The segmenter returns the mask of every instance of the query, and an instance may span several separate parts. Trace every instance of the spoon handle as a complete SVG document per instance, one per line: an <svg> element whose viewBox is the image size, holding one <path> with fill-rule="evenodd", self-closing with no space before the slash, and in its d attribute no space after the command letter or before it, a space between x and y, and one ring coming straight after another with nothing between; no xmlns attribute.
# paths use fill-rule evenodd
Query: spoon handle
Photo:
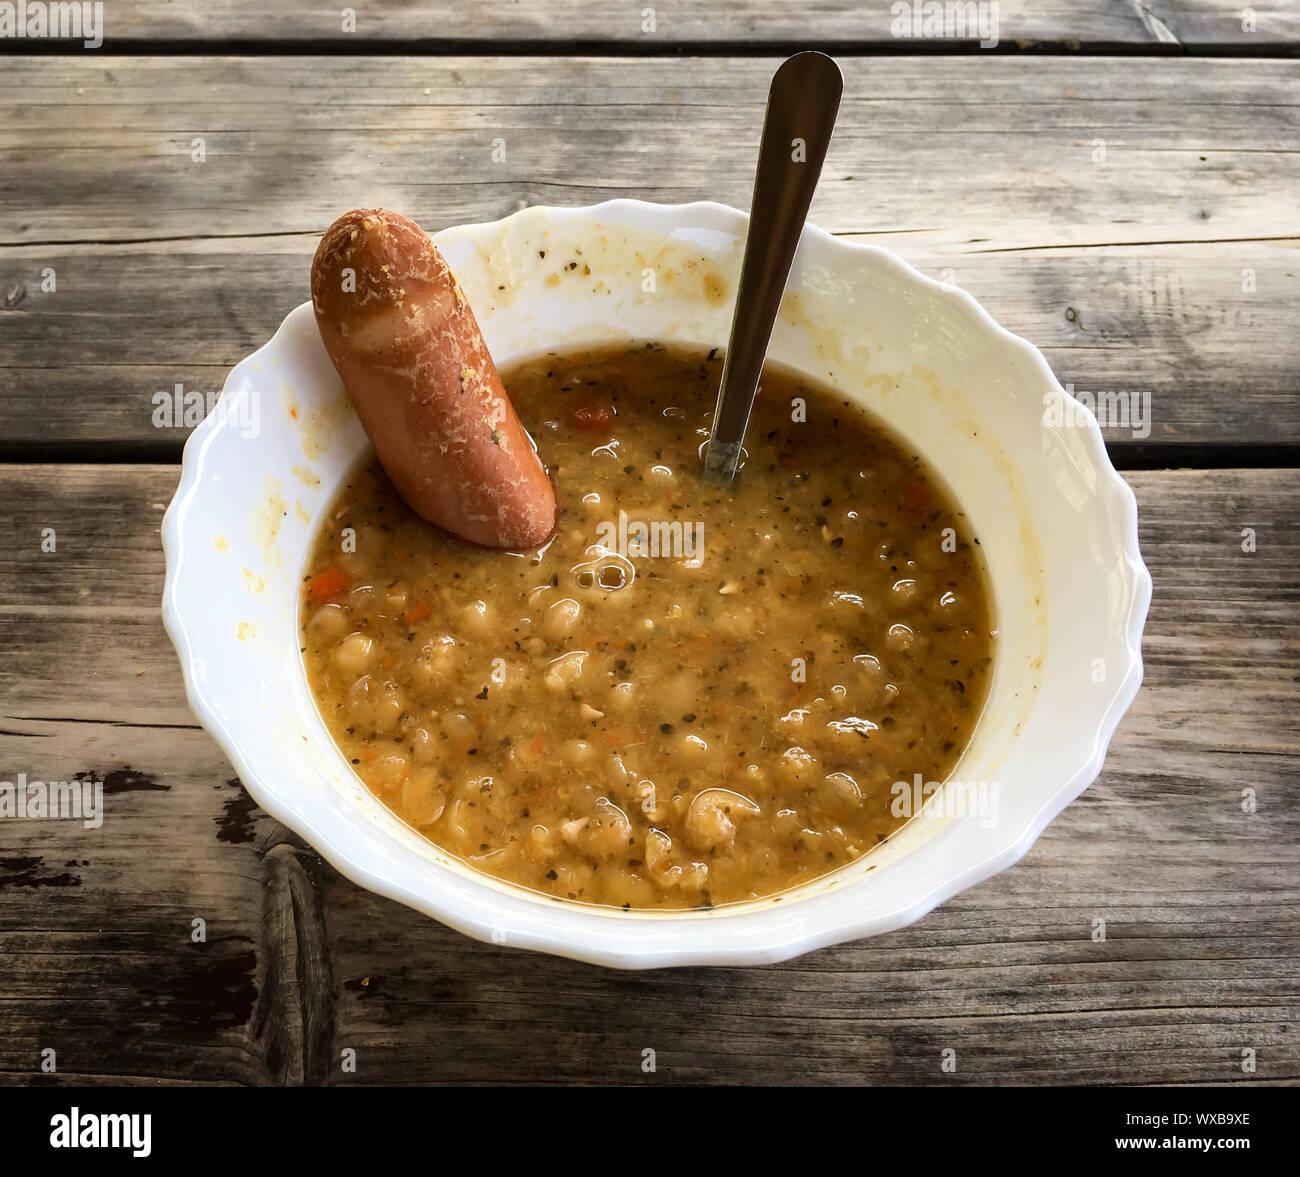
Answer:
<svg viewBox="0 0 1300 1177"><path fill-rule="evenodd" d="M741 456L741 447L777 312L833 130L842 91L842 74L832 58L817 52L803 52L786 59L775 73L769 91L739 286L712 429L705 453L705 471L710 478L727 484L734 478Z"/></svg>

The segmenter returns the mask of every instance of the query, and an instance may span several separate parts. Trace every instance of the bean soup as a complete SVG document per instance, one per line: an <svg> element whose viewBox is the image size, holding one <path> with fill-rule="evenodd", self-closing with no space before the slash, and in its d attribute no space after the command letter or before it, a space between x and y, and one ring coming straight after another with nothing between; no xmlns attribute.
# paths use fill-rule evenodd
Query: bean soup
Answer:
<svg viewBox="0 0 1300 1177"><path fill-rule="evenodd" d="M706 483L700 461L723 365L718 353L650 343L543 356L503 372L505 387L552 474L559 503L558 529L541 550L511 553L480 548L440 532L408 509L371 455L354 471L328 513L303 577L302 644L308 679L326 726L361 780L383 803L426 837L481 871L559 899L630 908L711 907L783 892L852 862L895 832L910 817L914 781L945 781L966 747L987 693L996 636L979 541L938 476L899 439L836 391L777 367L766 368L748 430L745 463L731 489Z"/></svg>

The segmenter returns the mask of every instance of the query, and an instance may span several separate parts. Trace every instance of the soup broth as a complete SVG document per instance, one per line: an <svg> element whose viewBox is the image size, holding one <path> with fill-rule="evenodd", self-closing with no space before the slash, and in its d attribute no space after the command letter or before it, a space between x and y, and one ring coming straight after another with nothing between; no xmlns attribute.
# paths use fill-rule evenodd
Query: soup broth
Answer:
<svg viewBox="0 0 1300 1177"><path fill-rule="evenodd" d="M327 514L303 579L302 648L310 686L331 735L367 787L410 826L481 871L559 899L632 908L708 907L766 896L807 882L865 855L911 816L915 784L948 778L969 740L987 693L995 636L978 539L940 481L907 446L837 392L781 369L765 370L747 435L747 456L733 488L705 482L700 459L723 365L718 353L648 343L544 356L502 372L512 400L551 471L560 507L557 533L540 551L509 553L475 547L427 525L401 501L372 455L355 470Z"/></svg>

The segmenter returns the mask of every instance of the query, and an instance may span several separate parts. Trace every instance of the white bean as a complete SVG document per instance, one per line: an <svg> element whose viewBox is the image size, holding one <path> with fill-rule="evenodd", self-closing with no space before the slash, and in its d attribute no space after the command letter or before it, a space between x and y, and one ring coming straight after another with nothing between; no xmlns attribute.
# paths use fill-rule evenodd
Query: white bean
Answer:
<svg viewBox="0 0 1300 1177"><path fill-rule="evenodd" d="M718 788L708 788L698 793L692 801L685 820L688 839L695 849L705 851L732 848L736 832L733 818L743 815L755 815L761 812L759 807L749 799L729 790Z"/></svg>
<svg viewBox="0 0 1300 1177"><path fill-rule="evenodd" d="M565 598L553 603L547 610L542 621L541 630L544 637L551 642L558 644L571 633L581 613L581 605L573 598Z"/></svg>
<svg viewBox="0 0 1300 1177"><path fill-rule="evenodd" d="M584 662L587 655L585 651L573 651L556 658L548 665L544 679L547 689L556 694L563 693L582 676Z"/></svg>
<svg viewBox="0 0 1300 1177"><path fill-rule="evenodd" d="M462 608L461 613L462 624L465 631L473 636L484 637L490 634L492 627L492 619L491 610L487 603L482 600L475 600Z"/></svg>
<svg viewBox="0 0 1300 1177"><path fill-rule="evenodd" d="M374 640L361 632L355 632L344 638L334 652L334 662L340 669L350 672L359 672L364 670L373 662L374 652Z"/></svg>
<svg viewBox="0 0 1300 1177"><path fill-rule="evenodd" d="M310 631L323 637L332 638L340 636L347 628L349 621L348 615L342 606L336 603L330 603L320 607L312 616L307 625Z"/></svg>

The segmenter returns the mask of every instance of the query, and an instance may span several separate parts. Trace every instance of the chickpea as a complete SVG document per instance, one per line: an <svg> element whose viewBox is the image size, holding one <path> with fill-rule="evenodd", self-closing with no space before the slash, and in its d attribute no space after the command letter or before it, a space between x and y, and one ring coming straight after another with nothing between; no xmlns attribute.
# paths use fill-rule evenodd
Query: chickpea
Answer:
<svg viewBox="0 0 1300 1177"><path fill-rule="evenodd" d="M762 811L749 799L725 789L709 788L698 793L692 801L685 820L687 839L694 848L701 851L713 851L730 848L734 845L736 830L733 818L742 815L756 815Z"/></svg>
<svg viewBox="0 0 1300 1177"><path fill-rule="evenodd" d="M472 833L469 826L468 807L464 801L458 798L447 802L441 820L446 836L463 853L472 842Z"/></svg>
<svg viewBox="0 0 1300 1177"><path fill-rule="evenodd" d="M329 603L318 608L308 622L308 630L315 635L326 638L337 638L346 631L349 623L348 613L337 603Z"/></svg>
<svg viewBox="0 0 1300 1177"><path fill-rule="evenodd" d="M376 792L390 799L403 784L409 770L409 762L406 756L398 754L391 754L379 757L365 765L364 778L369 786Z"/></svg>
<svg viewBox="0 0 1300 1177"><path fill-rule="evenodd" d="M667 834L652 827L645 836L645 848L643 857L651 877L657 885L664 889L680 888L684 890L693 891L702 889L707 881L708 867L702 863L675 864L671 860L672 840Z"/></svg>
<svg viewBox="0 0 1300 1177"><path fill-rule="evenodd" d="M614 789L624 788L632 778L633 774L630 773L621 756L613 753L604 763L602 767L602 778L607 787Z"/></svg>
<svg viewBox="0 0 1300 1177"><path fill-rule="evenodd" d="M861 790L852 776L843 772L833 772L824 777L819 793L826 807L836 812L851 812L860 808L862 801Z"/></svg>
<svg viewBox="0 0 1300 1177"><path fill-rule="evenodd" d="M431 768L418 768L412 770L401 787L401 807L405 818L416 826L429 824L440 818L446 803L445 797L437 787L436 776Z"/></svg>
<svg viewBox="0 0 1300 1177"><path fill-rule="evenodd" d="M880 660L872 654L864 653L853 656L853 661L860 671L864 682L871 686L875 686L882 679L884 672Z"/></svg>
<svg viewBox="0 0 1300 1177"><path fill-rule="evenodd" d="M463 712L446 712L441 717L441 725L449 737L454 738L470 735L475 729L475 725L471 717Z"/></svg>
<svg viewBox="0 0 1300 1177"><path fill-rule="evenodd" d="M334 662L338 668L347 672L360 672L368 668L374 657L374 640L361 632L355 632L344 638L334 652Z"/></svg>
<svg viewBox="0 0 1300 1177"><path fill-rule="evenodd" d="M466 633L476 637L485 637L490 635L492 627L492 613L488 604L482 600L476 600L462 607L460 614L462 626Z"/></svg>
<svg viewBox="0 0 1300 1177"><path fill-rule="evenodd" d="M595 748L585 740L575 739L566 742L562 747L561 754L567 763L577 766L586 765L593 761L595 754Z"/></svg>
<svg viewBox="0 0 1300 1177"><path fill-rule="evenodd" d="M573 598L565 598L553 603L546 611L541 626L542 635L549 641L558 644L571 633L581 613L581 605Z"/></svg>
<svg viewBox="0 0 1300 1177"><path fill-rule="evenodd" d="M818 773L818 761L813 755L801 747L795 746L786 750L777 762L778 773L788 784L805 787L813 783Z"/></svg>
<svg viewBox="0 0 1300 1177"><path fill-rule="evenodd" d="M376 591L374 586L366 584L354 587L349 594L349 606L357 616L363 616L373 611L376 607Z"/></svg>
<svg viewBox="0 0 1300 1177"><path fill-rule="evenodd" d="M608 905L636 908L652 907L656 905L659 895L654 885L640 875L630 870L611 864L602 867L602 880L605 887L604 900Z"/></svg>
<svg viewBox="0 0 1300 1177"><path fill-rule="evenodd" d="M392 682L382 682L370 675L365 675L355 682L348 692L348 709L351 716L358 724L379 732L391 732L396 729L401 716L405 709L405 703L398 688Z"/></svg>
<svg viewBox="0 0 1300 1177"><path fill-rule="evenodd" d="M431 764L437 757L437 741L426 726L418 726L411 732L410 737L412 759L418 764Z"/></svg>
<svg viewBox="0 0 1300 1177"><path fill-rule="evenodd" d="M855 716L848 716L835 720L826 725L827 734L841 752L850 753L859 749L862 738L878 730L878 725L870 720Z"/></svg>
<svg viewBox="0 0 1300 1177"><path fill-rule="evenodd" d="M442 635L426 643L409 663L412 680L417 686L431 688L440 685L448 676L455 664L455 660L451 655L457 644L449 635Z"/></svg>
<svg viewBox="0 0 1300 1177"><path fill-rule="evenodd" d="M886 645L891 651L902 652L912 649L916 644L916 636L913 630L905 624L897 623L890 626L886 635Z"/></svg>
<svg viewBox="0 0 1300 1177"><path fill-rule="evenodd" d="M590 886L595 874L595 868L589 863L571 861L567 863L556 863L553 868L557 876L552 885L555 889L564 894L579 895Z"/></svg>
<svg viewBox="0 0 1300 1177"><path fill-rule="evenodd" d="M579 837L589 824L589 818L584 817L575 819L562 823L560 827L560 833L565 842L572 847L577 847Z"/></svg>
<svg viewBox="0 0 1300 1177"><path fill-rule="evenodd" d="M695 734L689 734L681 738L678 750L683 760L689 763L698 763L705 758L709 750L709 746L705 740Z"/></svg>
<svg viewBox="0 0 1300 1177"><path fill-rule="evenodd" d="M907 578L900 578L891 585L891 599L900 605L908 605L914 603L919 593L919 585L915 579Z"/></svg>
<svg viewBox="0 0 1300 1177"><path fill-rule="evenodd" d="M606 798L599 798L595 804L595 813L587 825L583 845L585 852L600 859L605 860L628 850L632 835L631 823L624 811Z"/></svg>
<svg viewBox="0 0 1300 1177"><path fill-rule="evenodd" d="M784 808L777 812L773 820L773 830L778 834L784 837L788 837L797 833L803 829L803 822L796 810Z"/></svg>
<svg viewBox="0 0 1300 1177"><path fill-rule="evenodd" d="M547 689L556 694L562 693L574 684L582 675L584 662L587 656L586 651L573 651L556 658L548 665L544 679Z"/></svg>

